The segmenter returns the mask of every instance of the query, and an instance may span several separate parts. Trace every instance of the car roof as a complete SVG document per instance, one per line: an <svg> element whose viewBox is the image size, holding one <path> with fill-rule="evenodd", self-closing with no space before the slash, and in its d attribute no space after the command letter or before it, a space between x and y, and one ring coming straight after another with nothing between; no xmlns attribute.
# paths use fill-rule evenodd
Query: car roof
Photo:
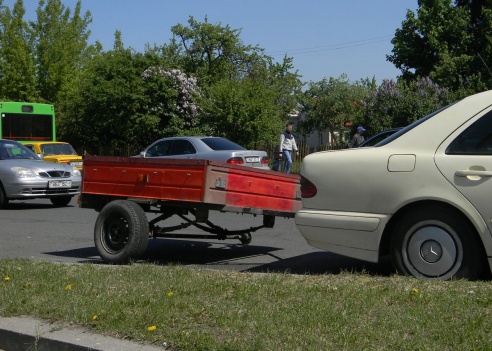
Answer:
<svg viewBox="0 0 492 351"><path fill-rule="evenodd" d="M48 144L70 144L66 142L52 141L23 141L22 144L31 144L35 145Z"/></svg>
<svg viewBox="0 0 492 351"><path fill-rule="evenodd" d="M217 139L227 139L223 137L207 136L176 136L174 137L165 137L157 140L169 140L180 139L199 140L206 138Z"/></svg>

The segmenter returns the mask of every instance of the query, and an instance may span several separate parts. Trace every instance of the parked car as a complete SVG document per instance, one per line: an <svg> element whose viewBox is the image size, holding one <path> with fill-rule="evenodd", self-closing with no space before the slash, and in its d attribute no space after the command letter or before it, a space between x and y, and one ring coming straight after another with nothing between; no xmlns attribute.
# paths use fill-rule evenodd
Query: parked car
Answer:
<svg viewBox="0 0 492 351"><path fill-rule="evenodd" d="M227 163L265 169L269 169L268 163L269 159L266 151L248 150L237 144L227 139L219 137L209 137L185 136L183 137L171 137L158 140L149 146L139 154L140 157L161 157L172 158L203 159L217 161Z"/></svg>
<svg viewBox="0 0 492 351"><path fill-rule="evenodd" d="M6 207L10 200L25 200L37 198L49 198L54 206L65 206L70 202L72 197L80 193L81 179L81 172L71 165L42 161L36 154L26 147L15 141L0 139L0 208Z"/></svg>
<svg viewBox="0 0 492 351"><path fill-rule="evenodd" d="M391 129L385 130L377 133L367 139L359 145L356 147L364 147L373 146L375 145L389 136L393 134L402 129L403 128L393 128Z"/></svg>
<svg viewBox="0 0 492 351"><path fill-rule="evenodd" d="M22 142L22 144L37 154L41 158L45 161L58 163L69 164L82 171L83 164L83 160L82 156L79 156L73 147L69 143L63 142L41 141L31 141L27 142Z"/></svg>
<svg viewBox="0 0 492 351"><path fill-rule="evenodd" d="M295 223L309 245L339 254L377 263L381 257L389 254L396 269L402 274L431 279L443 279L460 278L477 279L489 274L492 263L492 207L490 203L492 192L492 90L471 96L428 115L388 137L373 147L320 152L309 155L301 163L301 177L302 209L296 214Z"/></svg>

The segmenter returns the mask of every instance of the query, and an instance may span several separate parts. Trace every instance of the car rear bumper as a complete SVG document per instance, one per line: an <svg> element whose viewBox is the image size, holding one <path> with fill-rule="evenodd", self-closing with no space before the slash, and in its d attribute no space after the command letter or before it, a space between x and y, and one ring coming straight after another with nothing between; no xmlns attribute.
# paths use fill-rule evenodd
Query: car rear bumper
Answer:
<svg viewBox="0 0 492 351"><path fill-rule="evenodd" d="M389 219L389 215L369 213L361 213L302 209L296 213L295 220L297 227L309 245L335 253L355 258L372 262L377 262L379 258L379 249L381 236L385 226Z"/></svg>

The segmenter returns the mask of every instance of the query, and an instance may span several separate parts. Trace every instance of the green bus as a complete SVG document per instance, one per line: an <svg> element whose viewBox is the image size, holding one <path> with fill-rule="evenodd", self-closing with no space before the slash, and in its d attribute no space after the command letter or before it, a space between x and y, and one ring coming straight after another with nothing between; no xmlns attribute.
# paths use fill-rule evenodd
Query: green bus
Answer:
<svg viewBox="0 0 492 351"><path fill-rule="evenodd" d="M54 106L50 104L19 102L0 102L0 139L9 139L19 141L56 141L56 131Z"/></svg>

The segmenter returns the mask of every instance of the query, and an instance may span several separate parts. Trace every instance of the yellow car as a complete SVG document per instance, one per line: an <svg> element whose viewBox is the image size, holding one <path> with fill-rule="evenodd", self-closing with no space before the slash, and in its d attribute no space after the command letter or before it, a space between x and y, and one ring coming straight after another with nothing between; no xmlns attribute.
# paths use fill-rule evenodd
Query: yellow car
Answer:
<svg viewBox="0 0 492 351"><path fill-rule="evenodd" d="M72 146L68 143L65 142L39 141L34 142L31 141L27 142L22 142L22 144L37 154L41 158L45 161L64 164L69 164L73 166L79 170L82 170L83 166L83 160L82 156L79 156Z"/></svg>

